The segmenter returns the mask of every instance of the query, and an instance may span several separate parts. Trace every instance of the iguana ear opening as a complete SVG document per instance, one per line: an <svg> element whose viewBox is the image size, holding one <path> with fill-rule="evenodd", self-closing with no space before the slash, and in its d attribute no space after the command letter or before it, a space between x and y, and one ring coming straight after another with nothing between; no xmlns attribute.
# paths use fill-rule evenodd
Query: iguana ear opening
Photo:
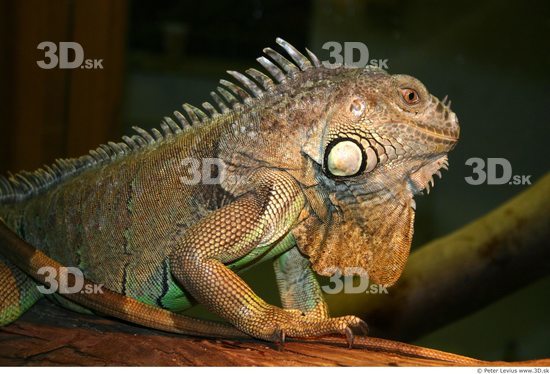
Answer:
<svg viewBox="0 0 550 374"><path fill-rule="evenodd" d="M391 197L384 198L375 196L370 204L365 203L347 204L339 205L339 212L333 212L324 223L317 217L312 216L300 227L294 230L293 234L300 250L309 257L313 270L322 276L330 276L334 274L336 269L344 275L351 275L361 273L368 276L371 282L389 286L396 282L403 270L409 254L413 233L414 211L411 204L412 199L404 200L395 200Z"/></svg>

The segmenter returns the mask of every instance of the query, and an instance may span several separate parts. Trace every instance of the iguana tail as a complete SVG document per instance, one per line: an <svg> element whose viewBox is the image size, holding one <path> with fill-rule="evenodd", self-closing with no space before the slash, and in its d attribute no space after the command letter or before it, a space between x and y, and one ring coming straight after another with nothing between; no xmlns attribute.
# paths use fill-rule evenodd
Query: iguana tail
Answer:
<svg viewBox="0 0 550 374"><path fill-rule="evenodd" d="M109 290L102 288L83 278L84 289L99 289L103 292L91 293L71 293L63 294L64 297L88 309L144 326L164 331L206 337L237 338L244 338L248 336L235 328L225 324L191 318L149 305ZM15 279L19 279L12 274L22 275L21 270L30 276L38 283L50 286L50 282L46 281L46 276L39 269L46 267L52 268L56 271L46 275L55 274L55 281L59 283L59 276L62 265L35 248L20 238L0 220L0 253L10 262L16 265L19 269L4 264L0 260L0 292L3 298L11 300L9 305L0 304L0 320L5 315L4 325L14 320L36 301L41 296L34 282L23 284L26 292L32 292L32 297L27 300L25 304L16 302L21 298L10 297L18 292L13 288L21 289L21 283L3 281L3 271L5 266L6 274Z"/></svg>
<svg viewBox="0 0 550 374"><path fill-rule="evenodd" d="M39 291L35 282L0 254L0 326L6 325L17 319L37 301L43 296Z"/></svg>

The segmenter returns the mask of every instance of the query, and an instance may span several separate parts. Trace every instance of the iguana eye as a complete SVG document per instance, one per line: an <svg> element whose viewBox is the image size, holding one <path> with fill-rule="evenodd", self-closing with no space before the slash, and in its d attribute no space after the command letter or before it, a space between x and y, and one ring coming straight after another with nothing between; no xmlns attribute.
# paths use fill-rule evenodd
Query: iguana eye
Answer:
<svg viewBox="0 0 550 374"><path fill-rule="evenodd" d="M352 176L357 175L365 169L366 161L365 153L359 144L354 141L347 139L339 139L329 144L327 147L325 155L325 167L329 174L337 177Z"/></svg>
<svg viewBox="0 0 550 374"><path fill-rule="evenodd" d="M405 102L410 105L418 103L420 100L419 94L416 90L409 88L402 88L401 91L402 96Z"/></svg>

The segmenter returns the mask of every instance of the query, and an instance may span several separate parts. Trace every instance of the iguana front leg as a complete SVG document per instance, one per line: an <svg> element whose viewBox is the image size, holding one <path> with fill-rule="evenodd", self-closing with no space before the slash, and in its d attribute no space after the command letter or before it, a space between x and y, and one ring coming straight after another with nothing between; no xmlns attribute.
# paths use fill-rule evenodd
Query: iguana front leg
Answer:
<svg viewBox="0 0 550 374"><path fill-rule="evenodd" d="M274 262L274 268L281 301L284 308L300 310L307 315L312 318L321 320L329 318L329 312L320 287L314 273L311 268L309 260L304 257L295 246L294 248L278 257Z"/></svg>
<svg viewBox="0 0 550 374"><path fill-rule="evenodd" d="M285 337L309 337L335 333L345 334L350 342L353 336L352 328L362 329L365 325L358 317L350 316L322 320L310 317L298 310L278 308L263 301L239 276L229 269L225 265L242 257L257 247L273 243L286 235L296 221L305 203L301 190L294 180L285 173L274 171L260 171L250 180L254 187L251 192L243 195L232 203L212 213L187 230L176 243L170 259L172 273L197 300L211 310L226 319L242 331L257 338L272 341L283 341Z"/></svg>

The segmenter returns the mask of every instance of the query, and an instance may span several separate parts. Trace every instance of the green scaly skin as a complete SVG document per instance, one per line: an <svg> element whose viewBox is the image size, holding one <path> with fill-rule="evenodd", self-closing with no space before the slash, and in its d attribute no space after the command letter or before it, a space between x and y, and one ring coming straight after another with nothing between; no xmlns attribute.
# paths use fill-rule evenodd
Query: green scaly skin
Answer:
<svg viewBox="0 0 550 374"><path fill-rule="evenodd" d="M388 74L379 69L325 68L312 53L308 59L281 39L277 40L295 63L286 60L269 48L263 51L281 66L258 59L279 84L255 70L246 71L257 83L237 73L230 72L247 90L222 82L226 89L213 97L220 109L205 105L208 115L184 104L187 121L178 113L181 128L169 119L152 136L138 129L139 135L103 147L80 159L59 161L50 169L0 179L0 216L9 228L37 250L18 253L16 239L2 247L0 292L9 296L0 307L0 324L10 323L41 296L32 291L33 281L45 281L35 272L46 263L80 268L88 281L101 284L110 292L108 302L97 296L66 296L66 307L78 309L82 307L156 327L144 314L166 310L161 328L179 323L182 332L193 333L193 325L175 316L198 301L242 332L262 340L283 341L285 337L306 338L330 334L345 334L351 341L354 331L366 332L366 324L355 316L330 317L314 274L332 275L338 268L345 274L358 267L376 283L390 285L399 277L409 253L414 215L413 195L429 187L429 182L441 167L447 167L446 154L454 147L459 135L458 121L448 105L429 94L425 87L413 77ZM283 309L266 303L236 274L239 270L273 258ZM220 160L223 178L216 184L197 183L194 163L212 159ZM227 327L198 325L201 334ZM30 276L26 278L13 264Z"/></svg>

